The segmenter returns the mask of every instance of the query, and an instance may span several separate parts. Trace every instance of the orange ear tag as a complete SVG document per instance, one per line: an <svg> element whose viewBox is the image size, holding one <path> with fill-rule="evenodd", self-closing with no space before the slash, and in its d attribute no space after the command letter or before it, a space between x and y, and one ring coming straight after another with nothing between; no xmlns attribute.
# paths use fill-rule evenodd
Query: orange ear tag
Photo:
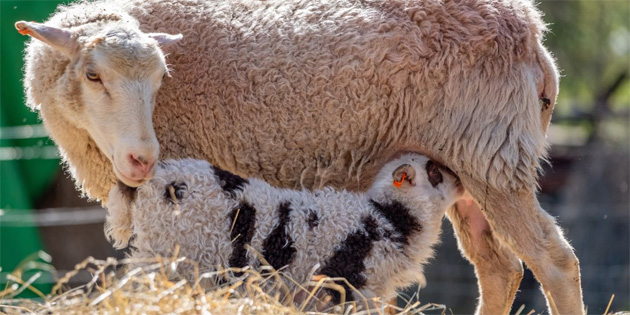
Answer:
<svg viewBox="0 0 630 315"><path fill-rule="evenodd" d="M406 178L406 173L403 172L402 175L402 177L400 181L393 181L393 185L397 188L400 188Z"/></svg>
<svg viewBox="0 0 630 315"><path fill-rule="evenodd" d="M18 28L18 32L22 35L30 35L32 34L32 30L28 28L27 28L23 30L19 30ZM33 23L38 23L35 21L30 21Z"/></svg>

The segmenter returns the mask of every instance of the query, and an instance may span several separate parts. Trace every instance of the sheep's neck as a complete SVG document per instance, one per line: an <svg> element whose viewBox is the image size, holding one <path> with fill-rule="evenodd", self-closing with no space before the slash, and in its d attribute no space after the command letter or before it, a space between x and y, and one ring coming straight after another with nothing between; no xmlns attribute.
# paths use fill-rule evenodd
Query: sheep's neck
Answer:
<svg viewBox="0 0 630 315"><path fill-rule="evenodd" d="M41 115L44 122L48 121L53 122L44 124L52 139L58 145L64 163L71 173L77 186L81 188L83 192L89 196L106 203L108 193L115 183L115 177L111 163L102 153L86 130L78 128L66 119L62 113L51 106L42 106Z"/></svg>

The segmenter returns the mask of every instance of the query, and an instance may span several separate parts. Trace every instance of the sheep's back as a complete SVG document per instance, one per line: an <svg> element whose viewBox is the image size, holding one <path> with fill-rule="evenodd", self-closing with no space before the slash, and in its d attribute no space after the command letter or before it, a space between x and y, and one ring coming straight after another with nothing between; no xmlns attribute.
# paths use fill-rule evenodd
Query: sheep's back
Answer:
<svg viewBox="0 0 630 315"><path fill-rule="evenodd" d="M248 252L248 263L255 266L260 263L260 254L272 266L278 269L282 268L290 277L299 282L307 281L309 274L318 265L323 266L339 247L343 245L349 235L363 230L362 218L372 214L365 196L343 191L335 191L329 188L313 192L282 189L275 188L258 179L249 179L250 184L246 185L237 198L242 203L250 205L255 212L254 231L250 244L256 252Z"/></svg>
<svg viewBox="0 0 630 315"><path fill-rule="evenodd" d="M184 156L207 159L219 166L243 175L259 176L273 184L288 187L366 187L371 172L395 150L408 147L428 154L452 167L500 187L534 183L538 159L545 154L544 130L536 88L540 70L536 58L543 26L538 13L529 2L475 1L361 1L332 1L323 3L306 1L182 1L164 3L157 1L136 1L128 6L130 14L136 17L144 31L182 32L185 40L167 51L174 76L166 80L159 93L154 122L164 158Z"/></svg>

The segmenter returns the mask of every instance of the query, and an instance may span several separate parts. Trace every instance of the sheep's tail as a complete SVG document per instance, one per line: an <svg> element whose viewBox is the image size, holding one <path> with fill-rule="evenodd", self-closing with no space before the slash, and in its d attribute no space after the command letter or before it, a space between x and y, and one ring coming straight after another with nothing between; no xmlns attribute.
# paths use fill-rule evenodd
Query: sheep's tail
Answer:
<svg viewBox="0 0 630 315"><path fill-rule="evenodd" d="M122 249L128 246L132 235L132 214L131 209L133 200L131 197L130 192L135 193L134 189L121 185L120 183L110 191L107 205L108 213L104 227L106 237L112 244L115 249Z"/></svg>

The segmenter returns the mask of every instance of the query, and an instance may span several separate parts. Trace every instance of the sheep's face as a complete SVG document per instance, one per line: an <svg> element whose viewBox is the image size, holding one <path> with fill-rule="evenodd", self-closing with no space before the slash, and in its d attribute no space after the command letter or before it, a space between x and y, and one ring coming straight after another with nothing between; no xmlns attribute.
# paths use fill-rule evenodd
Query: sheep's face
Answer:
<svg viewBox="0 0 630 315"><path fill-rule="evenodd" d="M156 95L163 78L168 74L164 56L156 41L149 36L138 31L117 27L94 37L85 46L75 67L74 78L80 84L80 91L84 107L80 113L85 123L83 127L88 130L102 152L106 154L112 163L114 172L119 179L129 186L137 186L153 176L154 170L153 166L158 157L159 147L152 124L152 116Z"/></svg>
<svg viewBox="0 0 630 315"><path fill-rule="evenodd" d="M63 76L59 80L61 105L64 115L78 127L87 130L101 151L111 161L113 170L118 179L129 186L137 187L154 175L154 164L159 154L159 146L152 123L152 115L155 104L155 99L162 80L169 73L161 47L177 42L182 37L165 34L145 34L135 27L124 24L116 24L104 29L92 36L83 36L79 33L70 30L46 26L42 24L26 22L19 22L15 25L21 33L30 35L46 43L69 57L70 61Z"/></svg>
<svg viewBox="0 0 630 315"><path fill-rule="evenodd" d="M440 215L462 195L463 189L456 175L446 167L422 155L416 154L406 154L385 164L376 178L370 193L385 198L391 198L402 201L409 205L418 205L411 208L421 208L426 209L431 206L432 210Z"/></svg>

